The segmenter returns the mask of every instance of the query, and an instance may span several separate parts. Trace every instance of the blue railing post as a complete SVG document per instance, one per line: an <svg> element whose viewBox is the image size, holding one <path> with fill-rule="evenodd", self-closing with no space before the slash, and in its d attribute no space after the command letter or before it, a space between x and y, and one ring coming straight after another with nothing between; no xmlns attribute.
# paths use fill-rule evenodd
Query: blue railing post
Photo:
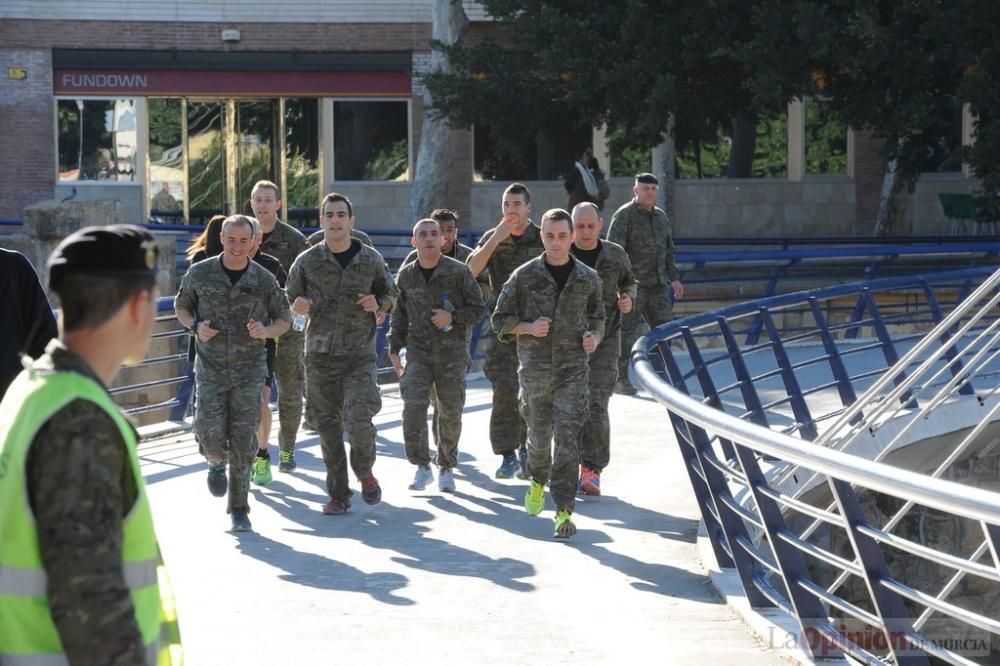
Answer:
<svg viewBox="0 0 1000 666"><path fill-rule="evenodd" d="M780 336L769 309L765 307L760 307L759 316L765 325L769 338L773 354L779 367L784 387L789 398L789 402L798 426L797 430L802 438L811 441L819 435L807 404L804 398L789 357Z"/></svg>
<svg viewBox="0 0 1000 666"><path fill-rule="evenodd" d="M695 339L690 329L685 327L681 331L688 352L701 388L707 404L719 410L725 411L713 380ZM719 439L724 455L729 459L735 458L735 453L731 443L723 439Z"/></svg>
<svg viewBox="0 0 1000 666"><path fill-rule="evenodd" d="M815 583L809 573L807 561L801 551L786 541L781 535L791 534L783 516L781 507L775 500L761 492L761 488L767 487L767 480L760 468L753 450L736 444L736 450L740 466L745 474L762 522L765 534L786 589L786 593L805 637L810 639L799 642L813 657L832 658L843 658L843 652L826 639L824 630L829 623L827 612L817 597L803 589L801 582ZM813 651L813 636L820 638L819 651Z"/></svg>
<svg viewBox="0 0 1000 666"><path fill-rule="evenodd" d="M768 426L767 418L750 374L744 360L739 346L728 322L725 318L718 318L717 324L722 334L735 375L738 381L746 410L746 414L752 422L765 427Z"/></svg>
<svg viewBox="0 0 1000 666"><path fill-rule="evenodd" d="M878 340L888 368L893 366L899 361L899 355L878 308L870 289L866 287L862 292L861 296L864 300L871 316L872 326ZM918 405L911 392L907 392L899 398L901 402L909 403L908 408L917 409ZM894 383L897 387L904 382L908 373L902 370L894 379Z"/></svg>
<svg viewBox="0 0 1000 666"><path fill-rule="evenodd" d="M695 445L694 438L686 421L670 413L670 418L681 453L685 468L689 478L719 567L730 568L735 565L723 546L725 535L722 525L716 517L719 512L707 483ZM649 357L654 369L663 376L676 388L684 393L689 394L683 377L668 344L661 342L656 347L658 353Z"/></svg>
<svg viewBox="0 0 1000 666"><path fill-rule="evenodd" d="M808 300L821 341L824 347L835 382L844 407L848 407L857 401L857 396L834 339L829 330L826 318L815 296L811 296ZM860 412L855 420L859 420L864 417Z"/></svg>
<svg viewBox="0 0 1000 666"><path fill-rule="evenodd" d="M873 609L883 625L878 628L883 632L891 657L897 666L928 666L929 662L925 653L914 647L906 647L905 637L913 631L913 621L902 597L885 586L881 581L893 579L878 541L857 529L862 526L868 526L862 507L852 486L845 482L830 477L829 482L836 502L845 521L846 531L854 553L864 572L864 577ZM898 649L901 644L906 648L902 652Z"/></svg>
<svg viewBox="0 0 1000 666"><path fill-rule="evenodd" d="M946 348L945 357L949 363L949 368L954 379L961 375L964 366L954 345L949 344L955 332L954 327L943 333L940 344ZM941 322L944 317L935 293L926 279L922 279L921 281L932 319L936 325ZM975 391L971 383L967 379L959 385L959 393L965 395L973 395Z"/></svg>

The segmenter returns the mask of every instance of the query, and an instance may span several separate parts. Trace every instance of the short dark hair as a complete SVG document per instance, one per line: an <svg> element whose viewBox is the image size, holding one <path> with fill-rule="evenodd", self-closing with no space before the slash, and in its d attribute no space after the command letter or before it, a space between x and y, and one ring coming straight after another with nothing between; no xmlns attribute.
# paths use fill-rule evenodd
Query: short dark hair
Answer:
<svg viewBox="0 0 1000 666"><path fill-rule="evenodd" d="M566 221L571 232L573 231L573 224L571 215L565 210L561 208L554 208L545 212L542 217L540 224L543 225L548 221L557 221L562 220Z"/></svg>
<svg viewBox="0 0 1000 666"><path fill-rule="evenodd" d="M251 236L256 237L258 228L256 219L242 214L235 214L227 217L223 220L220 231L224 234L227 228L238 226L245 226L249 228L251 232Z"/></svg>
<svg viewBox="0 0 1000 666"><path fill-rule="evenodd" d="M327 203L334 202L344 202L347 206L349 216L353 218L353 207L351 201L346 195L335 192L326 194L321 203L320 210L321 216L323 209Z"/></svg>
<svg viewBox="0 0 1000 666"><path fill-rule="evenodd" d="M418 227L423 224L436 224L440 229L440 222L432 217L430 218L423 218L417 221L414 225L412 230L412 234L415 238L417 231Z"/></svg>
<svg viewBox="0 0 1000 666"><path fill-rule="evenodd" d="M96 275L76 272L62 277L54 291L59 295L64 332L71 332L81 329L96 328L108 320L135 294L141 292L151 292L157 283L153 275Z"/></svg>
<svg viewBox="0 0 1000 666"><path fill-rule="evenodd" d="M453 221L457 227L459 218L458 212L445 208L434 209L430 215L430 219L438 222L449 221Z"/></svg>
<svg viewBox="0 0 1000 666"><path fill-rule="evenodd" d="M504 191L504 195L510 194L523 195L525 203L530 203L530 192L528 188L521 183L516 182L509 185Z"/></svg>

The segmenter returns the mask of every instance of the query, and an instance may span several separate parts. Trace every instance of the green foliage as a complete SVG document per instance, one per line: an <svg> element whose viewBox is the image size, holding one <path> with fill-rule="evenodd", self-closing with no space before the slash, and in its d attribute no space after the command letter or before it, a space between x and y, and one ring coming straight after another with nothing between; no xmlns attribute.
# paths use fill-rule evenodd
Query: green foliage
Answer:
<svg viewBox="0 0 1000 666"><path fill-rule="evenodd" d="M847 151L846 140L848 128L846 124L832 113L828 102L810 100L805 106L805 173L810 175L823 174L847 174Z"/></svg>
<svg viewBox="0 0 1000 666"><path fill-rule="evenodd" d="M408 168L408 154L407 139L402 139L374 153L365 166L364 175L364 180L375 180L382 181L398 179L405 175Z"/></svg>

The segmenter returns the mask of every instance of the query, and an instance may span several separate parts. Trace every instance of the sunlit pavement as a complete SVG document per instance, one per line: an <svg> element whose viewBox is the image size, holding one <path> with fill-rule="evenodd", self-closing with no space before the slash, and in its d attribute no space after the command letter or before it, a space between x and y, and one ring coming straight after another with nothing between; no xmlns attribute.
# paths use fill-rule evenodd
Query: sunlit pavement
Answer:
<svg viewBox="0 0 1000 666"><path fill-rule="evenodd" d="M440 493L435 482L422 492L407 490L414 471L404 458L400 421L402 405L394 386L383 387L383 408L377 419L379 456L374 469L384 491L381 505L365 506L355 479L353 505L346 516L323 516L319 510L327 500L318 438L302 434L297 449L298 470L291 474L275 473L272 484L251 490L253 533L231 534L224 500L208 495L206 467L190 434L145 441L140 450L152 498L157 530L177 598L187 662L194 665L307 664L623 664L777 664L782 659L753 638L710 587L695 546L697 508L664 410L644 395L612 398L612 463L602 477L603 497L579 499L575 516L579 531L568 543L552 539L552 501L539 518L527 515L521 505L527 482L492 478L499 459L489 450L488 427L491 391L481 378L469 384L456 493Z"/></svg>

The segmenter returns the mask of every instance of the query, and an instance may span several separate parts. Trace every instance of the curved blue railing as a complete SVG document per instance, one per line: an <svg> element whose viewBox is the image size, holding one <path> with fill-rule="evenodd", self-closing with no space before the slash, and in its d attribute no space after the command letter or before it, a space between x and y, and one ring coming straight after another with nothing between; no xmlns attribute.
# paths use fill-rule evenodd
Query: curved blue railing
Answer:
<svg viewBox="0 0 1000 666"><path fill-rule="evenodd" d="M963 466L990 455L990 426L999 419L1000 273L984 268L862 282L766 298L680 319L657 328L631 351L633 378L666 408L717 562L736 572L751 605L778 608L799 621L801 647L816 658L849 656L870 664L927 664L931 658L954 664L996 663L1000 650L1000 492L945 480ZM762 340L741 344L734 332L740 321L761 320ZM838 299L864 306L859 316L828 317ZM885 312L885 304L906 303L907 316ZM924 430L901 444L902 434Z"/></svg>

